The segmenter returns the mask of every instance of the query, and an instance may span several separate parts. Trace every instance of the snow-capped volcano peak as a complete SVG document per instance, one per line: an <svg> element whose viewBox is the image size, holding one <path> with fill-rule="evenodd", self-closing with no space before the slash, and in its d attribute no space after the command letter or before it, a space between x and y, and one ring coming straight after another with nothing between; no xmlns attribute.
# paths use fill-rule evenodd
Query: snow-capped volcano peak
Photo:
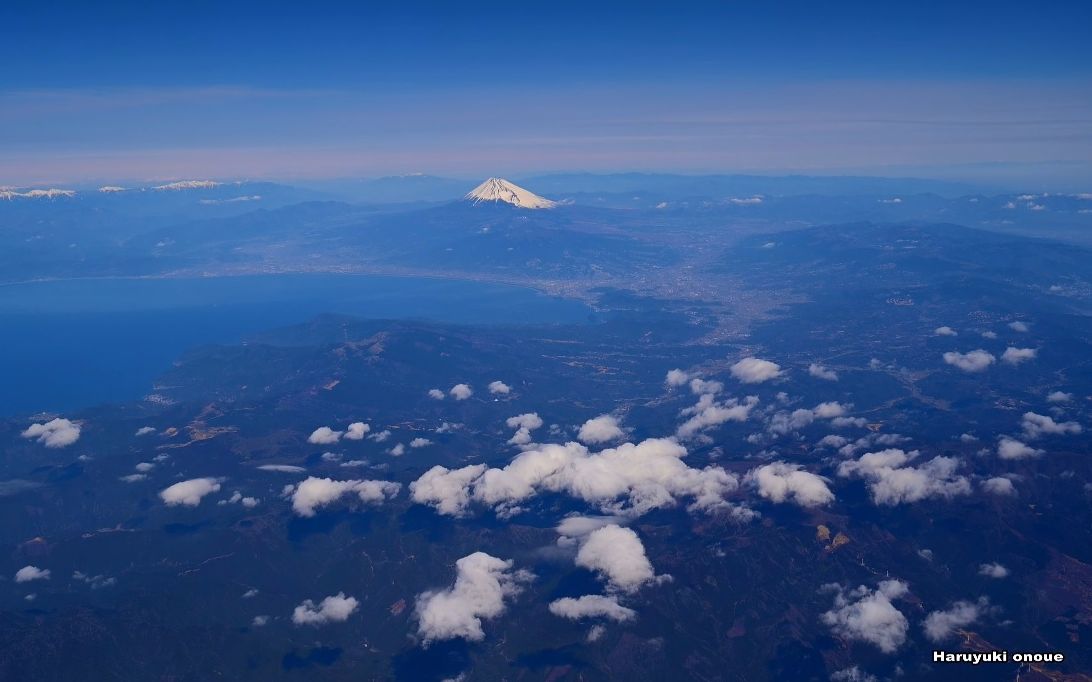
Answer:
<svg viewBox="0 0 1092 682"><path fill-rule="evenodd" d="M465 199L475 204L486 202L504 202L521 208L534 209L541 209L552 208L556 206L556 202L544 198L501 178L489 178L465 196Z"/></svg>

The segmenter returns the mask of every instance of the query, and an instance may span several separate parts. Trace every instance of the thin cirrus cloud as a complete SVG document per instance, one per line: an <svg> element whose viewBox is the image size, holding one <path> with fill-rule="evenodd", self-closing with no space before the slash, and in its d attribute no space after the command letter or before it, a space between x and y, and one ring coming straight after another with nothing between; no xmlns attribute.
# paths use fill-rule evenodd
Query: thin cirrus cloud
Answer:
<svg viewBox="0 0 1092 682"><path fill-rule="evenodd" d="M411 172L475 174L492 170L527 172L569 167L604 171L630 166L671 170L724 170L724 155L730 152L735 169L766 170L858 171L952 165L1003 158L1014 164L1086 162L1092 147L1092 135L1079 119L1092 115L1092 104L1067 87L1027 83L913 83L854 81L823 84L733 84L733 96L710 94L710 83L671 85L671 96L649 98L640 87L598 87L594 85L504 86L359 93L341 89L266 89L231 87L97 88L0 92L0 143L9 152L0 163L0 183L24 185L51 181L173 176L320 177ZM1070 121L1056 121L1059 108L1084 112Z"/></svg>

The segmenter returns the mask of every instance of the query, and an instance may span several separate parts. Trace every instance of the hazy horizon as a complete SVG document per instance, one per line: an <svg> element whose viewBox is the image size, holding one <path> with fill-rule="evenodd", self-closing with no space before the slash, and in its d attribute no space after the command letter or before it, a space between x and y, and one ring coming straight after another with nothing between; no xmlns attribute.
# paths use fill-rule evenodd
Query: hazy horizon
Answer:
<svg viewBox="0 0 1092 682"><path fill-rule="evenodd" d="M633 10L611 4L504 7L342 7L335 3L302 10L243 3L137 8L72 6L62 3L52 13L40 7L0 8L0 21L12 29L0 52L4 63L24 65L0 77L0 185L31 186L138 178L160 180L203 177L289 180L386 176L419 172L454 177L523 176L550 171L793 174L937 178L1051 191L1087 191L1092 183L1092 12L1087 5L1054 2L1028 14L1021 5L880 7L848 2L833 8L795 2L773 8L727 6Z"/></svg>

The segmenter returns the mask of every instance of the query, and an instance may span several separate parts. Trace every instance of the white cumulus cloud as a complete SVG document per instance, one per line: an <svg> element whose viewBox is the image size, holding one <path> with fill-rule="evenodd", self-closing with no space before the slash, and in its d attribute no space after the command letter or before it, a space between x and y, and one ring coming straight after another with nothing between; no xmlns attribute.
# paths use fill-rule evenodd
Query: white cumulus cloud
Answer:
<svg viewBox="0 0 1092 682"><path fill-rule="evenodd" d="M461 401L469 398L474 394L470 386L464 383L460 383L455 385L449 390L449 394L457 400Z"/></svg>
<svg viewBox="0 0 1092 682"><path fill-rule="evenodd" d="M1017 365L1037 357L1037 349L1033 348L1019 348L1010 346L1006 348L1001 357L1002 362L1012 365Z"/></svg>
<svg viewBox="0 0 1092 682"><path fill-rule="evenodd" d="M972 373L984 371L986 369L996 361L996 357L990 353L981 349L977 349L967 353L947 352L943 354L943 359L945 363L954 366L963 371Z"/></svg>
<svg viewBox="0 0 1092 682"><path fill-rule="evenodd" d="M969 479L956 473L960 463L958 459L946 457L937 457L916 467L909 464L919 456L918 450L908 452L895 448L863 454L858 460L841 462L838 468L838 475L844 477L858 477L866 480L874 503L878 505L892 505L914 502L933 497L949 498L969 493L971 489Z"/></svg>
<svg viewBox="0 0 1092 682"><path fill-rule="evenodd" d="M891 602L908 593L908 584L898 580L885 580L873 591L863 585L848 591L837 585L828 585L824 588L835 591L835 601L832 609L822 614L821 620L837 634L848 639L866 642L874 645L885 653L893 653L905 642L908 629L908 620Z"/></svg>
<svg viewBox="0 0 1092 682"><path fill-rule="evenodd" d="M1021 441L1006 436L1000 438L997 448L997 454L1001 459L1012 460L1024 459L1037 457L1042 455L1044 451L1030 446Z"/></svg>
<svg viewBox="0 0 1092 682"><path fill-rule="evenodd" d="M513 436L509 439L508 443L515 445L525 445L532 442L531 432L539 428L543 425L543 421L537 413L531 412L509 417L506 421L506 425L510 428L517 429Z"/></svg>
<svg viewBox="0 0 1092 682"><path fill-rule="evenodd" d="M328 478L309 477L297 486L292 494L292 506L295 513L302 517L313 517L318 508L330 505L348 493L356 493L361 502L371 505L377 505L396 496L402 485L395 482L372 480L335 480Z"/></svg>
<svg viewBox="0 0 1092 682"><path fill-rule="evenodd" d="M718 467L691 468L682 461L687 449L672 439L648 439L637 444L627 443L594 454L580 443L547 444L522 452L503 468L489 468L480 464L453 470L435 466L410 485L413 501L436 507L438 513L456 516L464 515L473 501L491 507L501 514L517 513L520 504L543 492L562 493L589 503L608 513L621 513L637 516L657 508L673 506L679 497L692 498L691 510L735 509L725 498L738 488L738 478Z"/></svg>
<svg viewBox="0 0 1092 682"><path fill-rule="evenodd" d="M16 583L22 583L40 580L48 580L52 577L50 569L42 569L32 565L28 565L18 570L15 574L14 579Z"/></svg>
<svg viewBox="0 0 1092 682"><path fill-rule="evenodd" d="M991 610L989 599L981 596L976 602L961 600L954 603L948 609L929 613L923 623L923 629L927 638L934 643L939 643L949 638L958 630L974 623Z"/></svg>
<svg viewBox="0 0 1092 682"><path fill-rule="evenodd" d="M588 420L582 425L577 436L579 440L587 444L602 444L622 438L625 434L621 428L617 419L613 416L604 414Z"/></svg>
<svg viewBox="0 0 1092 682"><path fill-rule="evenodd" d="M356 611L359 605L357 599L351 596L346 596L343 591L338 594L326 597L317 605L311 600L306 600L295 608L292 615L292 622L297 625L305 625L318 626L333 622L344 622Z"/></svg>
<svg viewBox="0 0 1092 682"><path fill-rule="evenodd" d="M703 431L730 421L742 422L747 420L752 410L758 403L758 398L754 396L749 396L742 401L733 398L722 401L717 401L714 393L706 393L702 395L694 406L681 410L680 415L689 418L677 428L676 435L683 440L693 438Z"/></svg>
<svg viewBox="0 0 1092 682"><path fill-rule="evenodd" d="M577 565L593 571L606 580L610 591L631 593L658 579L647 556L642 542L633 530L615 525L609 525L593 531L584 537L575 559Z"/></svg>
<svg viewBox="0 0 1092 682"><path fill-rule="evenodd" d="M1045 435L1055 435L1078 434L1082 433L1082 427L1079 423L1071 421L1067 422L1056 422L1052 417L1029 411L1022 416L1021 426L1025 436L1029 439L1035 439Z"/></svg>
<svg viewBox="0 0 1092 682"><path fill-rule="evenodd" d="M481 641L485 637L481 621L497 617L505 611L505 601L519 594L523 585L534 577L524 570L513 570L513 563L479 551L459 559L456 563L456 577L453 587L423 592L417 596L415 614L418 624L418 632L426 646L433 641L461 638L471 641Z"/></svg>
<svg viewBox="0 0 1092 682"><path fill-rule="evenodd" d="M44 423L34 423L21 433L23 438L34 438L39 443L49 448L62 448L77 442L81 432L80 426L64 418L56 418Z"/></svg>
<svg viewBox="0 0 1092 682"><path fill-rule="evenodd" d="M809 376L829 381L839 381L839 376L837 372L822 365L817 363L810 363L808 369Z"/></svg>
<svg viewBox="0 0 1092 682"><path fill-rule="evenodd" d="M781 369L779 365L770 361L753 357L748 357L740 360L730 367L730 374L742 383L751 384L761 383L781 375Z"/></svg>
<svg viewBox="0 0 1092 682"><path fill-rule="evenodd" d="M686 372L678 368L667 371L665 379L665 384L670 387L679 387L689 383L691 376Z"/></svg>
<svg viewBox="0 0 1092 682"><path fill-rule="evenodd" d="M338 442L342 434L342 431L336 431L327 426L323 426L314 430L307 439L309 443L316 444L332 444Z"/></svg>
<svg viewBox="0 0 1092 682"><path fill-rule="evenodd" d="M511 387L503 382L498 380L499 381L493 381L487 385L491 394L498 395L508 395L511 391Z"/></svg>
<svg viewBox="0 0 1092 682"><path fill-rule="evenodd" d="M1016 496L1017 492L1011 480L1004 477L992 477L982 481L981 486L983 490L992 494L1000 496Z"/></svg>
<svg viewBox="0 0 1092 682"><path fill-rule="evenodd" d="M602 618L620 622L631 621L636 615L635 611L619 604L616 596L584 595L577 598L565 597L551 602L548 607L551 613L557 616L573 620L578 620L592 618Z"/></svg>
<svg viewBox="0 0 1092 682"><path fill-rule="evenodd" d="M776 462L752 469L747 475L746 480L756 487L761 496L775 503L792 502L803 507L814 507L828 504L835 499L827 484L827 479L805 471L799 465Z"/></svg>
<svg viewBox="0 0 1092 682"><path fill-rule="evenodd" d="M158 494L167 506L198 506L203 498L207 495L219 491L221 487L220 483L216 478L204 477L184 481L174 484L163 490Z"/></svg>
<svg viewBox="0 0 1092 682"><path fill-rule="evenodd" d="M369 424L362 422L353 422L348 426L344 436L346 439L353 440L362 440L371 430Z"/></svg>

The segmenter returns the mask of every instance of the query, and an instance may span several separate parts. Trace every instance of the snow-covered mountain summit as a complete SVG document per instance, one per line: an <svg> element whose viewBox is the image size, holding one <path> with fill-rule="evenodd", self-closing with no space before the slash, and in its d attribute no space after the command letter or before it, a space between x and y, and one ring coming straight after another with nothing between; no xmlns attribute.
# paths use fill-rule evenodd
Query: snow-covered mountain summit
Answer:
<svg viewBox="0 0 1092 682"><path fill-rule="evenodd" d="M544 198L501 178L489 178L466 195L465 199L475 204L486 202L504 202L521 208L534 209L544 209L556 207L556 202Z"/></svg>

